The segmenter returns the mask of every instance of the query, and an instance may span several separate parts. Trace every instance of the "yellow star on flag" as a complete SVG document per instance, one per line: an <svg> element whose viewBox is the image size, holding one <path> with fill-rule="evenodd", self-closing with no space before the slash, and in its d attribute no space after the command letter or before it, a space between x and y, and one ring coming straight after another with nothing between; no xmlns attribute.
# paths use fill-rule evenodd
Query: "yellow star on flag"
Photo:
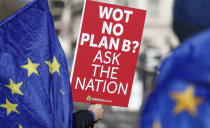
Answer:
<svg viewBox="0 0 210 128"><path fill-rule="evenodd" d="M63 90L60 90L61 94L64 95L65 94Z"/></svg>
<svg viewBox="0 0 210 128"><path fill-rule="evenodd" d="M45 62L49 67L49 71L51 75L52 73L51 62L49 61L45 61Z"/></svg>
<svg viewBox="0 0 210 128"><path fill-rule="evenodd" d="M41 64L37 63L31 63L33 62L29 59L31 58L28 58L28 64L20 66L23 68L27 70L28 70L28 77L30 77L32 73L34 73L38 75L39 75L38 70L37 72L37 67Z"/></svg>
<svg viewBox="0 0 210 128"><path fill-rule="evenodd" d="M52 73L57 72L60 76L60 65L57 60L55 56L54 55L53 62L51 64L52 69Z"/></svg>
<svg viewBox="0 0 210 128"><path fill-rule="evenodd" d="M189 112L192 116L195 116L197 114L197 110L196 107L203 102L203 99L201 98L195 97L194 92L194 88L191 86L187 87L187 89L183 92L177 93L179 92L173 92L171 93L171 97L176 101L176 105L174 109L174 113L177 114L178 114L185 110Z"/></svg>
<svg viewBox="0 0 210 128"><path fill-rule="evenodd" d="M24 128L20 125L19 123L19 128Z"/></svg>
<svg viewBox="0 0 210 128"><path fill-rule="evenodd" d="M20 91L20 88L23 83L24 82L21 82L17 84L15 84L10 78L10 85L4 85L7 87L11 90L12 94L12 95L16 93L21 95L25 95Z"/></svg>
<svg viewBox="0 0 210 128"><path fill-rule="evenodd" d="M45 61L45 62L49 67L49 72L52 74L56 72L60 75L60 65L57 60L55 56L53 58L53 62L52 63L49 61Z"/></svg>
<svg viewBox="0 0 210 128"><path fill-rule="evenodd" d="M7 109L7 116L13 111L19 114L19 111L15 108L19 105L17 104L12 104L7 98L6 100L6 104L1 104L0 107Z"/></svg>
<svg viewBox="0 0 210 128"><path fill-rule="evenodd" d="M152 126L152 128L161 128L160 122L159 121L155 121Z"/></svg>

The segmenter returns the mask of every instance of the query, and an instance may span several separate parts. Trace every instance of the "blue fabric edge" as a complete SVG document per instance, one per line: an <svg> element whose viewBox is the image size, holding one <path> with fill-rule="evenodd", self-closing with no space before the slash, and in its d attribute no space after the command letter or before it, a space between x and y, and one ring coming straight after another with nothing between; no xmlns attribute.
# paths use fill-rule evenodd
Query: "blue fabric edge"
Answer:
<svg viewBox="0 0 210 128"><path fill-rule="evenodd" d="M95 116L93 111L92 110L88 110L91 114L93 118L94 122L95 120Z"/></svg>
<svg viewBox="0 0 210 128"><path fill-rule="evenodd" d="M22 8L17 11L13 14L2 21L0 23L0 27L6 23L10 21L15 17L27 9L33 5L37 2L41 0L33 0L33 1L27 4Z"/></svg>

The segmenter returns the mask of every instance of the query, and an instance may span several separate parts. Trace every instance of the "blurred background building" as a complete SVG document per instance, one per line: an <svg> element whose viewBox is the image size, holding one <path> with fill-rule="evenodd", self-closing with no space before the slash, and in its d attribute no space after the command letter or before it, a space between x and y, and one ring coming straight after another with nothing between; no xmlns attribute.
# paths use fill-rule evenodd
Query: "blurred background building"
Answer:
<svg viewBox="0 0 210 128"><path fill-rule="evenodd" d="M94 0L97 1L115 4L135 8L143 9L147 10L147 15L146 19L138 62L132 90L131 97L128 108L105 106L105 113L103 119L97 123L97 128L136 128L138 124L139 116L141 109L143 103L147 96L152 90L155 86L155 79L157 72L158 67L163 59L169 55L170 51L178 45L178 41L173 32L171 27L172 21L172 16L173 0L105 0ZM49 3L51 10L55 23L55 28L62 46L66 54L67 59L70 73L72 66L74 53L78 35L79 33L82 11L84 3L84 0L49 0ZM16 1L10 0L4 1L0 0L0 21L4 19L20 8L18 8L11 6L16 4L22 6L26 4L32 0L24 0L14 3ZM87 109L88 104L80 103L74 103L74 111L83 109ZM9 10L5 11L5 8L12 8ZM8 4L12 2L14 4Z"/></svg>
<svg viewBox="0 0 210 128"><path fill-rule="evenodd" d="M143 35L140 52L139 59L137 66L132 90L131 97L128 108L115 107L105 106L105 111L104 118L98 122L97 127L100 128L136 128L138 124L140 110L143 103L147 96L152 90L155 86L155 80L157 72L158 67L160 64L162 59L166 57L170 52L174 48L178 45L178 41L174 34L171 26L172 22L172 18L173 0L108 0L106 1L102 0L93 0L96 1L103 2L125 6L135 8L143 9L147 10L147 15ZM55 21L56 30L62 45L65 51L68 61L69 70L71 71L74 53L78 35L79 33L82 11L84 3L84 0L51 0L50 3L51 10ZM74 107L75 111L82 109L87 109L88 104L80 103L74 103Z"/></svg>

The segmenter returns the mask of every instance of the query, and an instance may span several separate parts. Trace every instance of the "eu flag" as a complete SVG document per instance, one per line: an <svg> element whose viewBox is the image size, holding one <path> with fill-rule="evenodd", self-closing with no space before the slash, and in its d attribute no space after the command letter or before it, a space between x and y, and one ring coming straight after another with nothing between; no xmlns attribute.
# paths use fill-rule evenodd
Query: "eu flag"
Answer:
<svg viewBox="0 0 210 128"><path fill-rule="evenodd" d="M57 38L54 28L53 20L49 10L47 0L35 0L2 22L0 24L0 128L72 128L72 101L69 77L65 56Z"/></svg>
<svg viewBox="0 0 210 128"><path fill-rule="evenodd" d="M157 83L157 87L151 95L150 95L142 113L140 126L143 128L210 128L210 29L209 29L185 41L181 46L174 50L170 57L167 58L163 63L160 69L160 73L158 77Z"/></svg>

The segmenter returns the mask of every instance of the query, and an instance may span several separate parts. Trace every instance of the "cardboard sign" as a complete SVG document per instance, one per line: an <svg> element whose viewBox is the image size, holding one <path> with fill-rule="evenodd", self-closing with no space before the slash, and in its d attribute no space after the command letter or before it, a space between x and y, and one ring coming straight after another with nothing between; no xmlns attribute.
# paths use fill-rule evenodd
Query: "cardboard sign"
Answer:
<svg viewBox="0 0 210 128"><path fill-rule="evenodd" d="M146 11L137 9L130 8L114 5L96 2L87 0L83 12L83 17L81 26L81 30L77 44L73 67L73 71L71 75L71 84L73 96L73 101L79 102L94 103L117 106L127 107L128 105L135 71L136 67L137 60L139 53L140 45L146 13Z"/></svg>

